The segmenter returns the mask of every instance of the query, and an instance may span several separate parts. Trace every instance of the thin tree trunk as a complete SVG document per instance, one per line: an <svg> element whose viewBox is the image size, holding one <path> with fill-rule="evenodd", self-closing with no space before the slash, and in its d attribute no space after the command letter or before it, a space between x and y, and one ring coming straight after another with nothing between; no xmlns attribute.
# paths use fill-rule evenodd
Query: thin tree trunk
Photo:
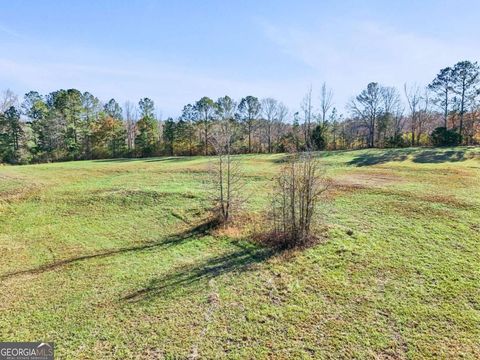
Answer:
<svg viewBox="0 0 480 360"><path fill-rule="evenodd" d="M448 90L446 90L445 93L445 100L444 117L444 125L445 129L448 129Z"/></svg>
<svg viewBox="0 0 480 360"><path fill-rule="evenodd" d="M207 121L205 121L205 131L204 129L205 138L204 151L206 157L208 154L208 130Z"/></svg>

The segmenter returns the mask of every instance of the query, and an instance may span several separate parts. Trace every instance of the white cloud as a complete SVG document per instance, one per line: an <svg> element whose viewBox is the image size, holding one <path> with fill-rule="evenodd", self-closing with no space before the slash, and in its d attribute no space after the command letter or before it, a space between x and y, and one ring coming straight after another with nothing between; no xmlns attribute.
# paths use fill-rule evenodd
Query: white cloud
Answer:
<svg viewBox="0 0 480 360"><path fill-rule="evenodd" d="M440 69L464 59L476 60L480 58L480 49L468 43L468 39L452 41L414 33L371 22L342 23L339 19L320 26L316 29L303 29L296 27L282 27L263 22L262 26L265 36L277 45L284 53L311 67L313 85L320 86L320 82L326 81L334 88L337 102L341 110L350 97L359 92L368 82L375 81L391 86L402 87L405 82L424 84L429 83Z"/></svg>

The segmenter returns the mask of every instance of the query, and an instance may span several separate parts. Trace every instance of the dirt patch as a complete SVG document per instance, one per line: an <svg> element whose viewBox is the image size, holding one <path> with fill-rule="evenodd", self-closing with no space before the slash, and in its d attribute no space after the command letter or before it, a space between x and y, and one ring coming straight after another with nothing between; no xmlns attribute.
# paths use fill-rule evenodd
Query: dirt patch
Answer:
<svg viewBox="0 0 480 360"><path fill-rule="evenodd" d="M403 180L400 177L389 173L351 173L353 174L343 175L337 177L331 181L331 189L339 191L344 192L352 191L360 189L365 189L375 187L380 187L400 182Z"/></svg>
<svg viewBox="0 0 480 360"><path fill-rule="evenodd" d="M31 185L27 186L20 186L16 188L10 189L8 190L0 191L0 205L2 202L7 203L12 203L24 200L36 194L40 190L40 186Z"/></svg>
<svg viewBox="0 0 480 360"><path fill-rule="evenodd" d="M368 186L379 186L391 184L400 182L402 180L399 176L388 173L355 173L343 177L339 177L339 181L348 184L354 184Z"/></svg>
<svg viewBox="0 0 480 360"><path fill-rule="evenodd" d="M369 189L371 193L382 195L387 195L417 201L432 203L436 203L450 207L461 209L473 209L477 205L459 199L452 195L434 194L422 194L419 192L415 192L400 190L391 187L388 185L396 184L404 181L401 177L391 174L370 174L360 173L346 176L340 176L332 181L332 185L333 195L340 192L351 192L360 190Z"/></svg>

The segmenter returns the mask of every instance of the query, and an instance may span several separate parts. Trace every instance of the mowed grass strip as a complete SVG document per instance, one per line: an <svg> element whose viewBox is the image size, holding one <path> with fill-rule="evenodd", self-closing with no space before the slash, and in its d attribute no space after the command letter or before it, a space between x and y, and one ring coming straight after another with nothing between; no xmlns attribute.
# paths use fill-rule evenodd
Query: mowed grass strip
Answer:
<svg viewBox="0 0 480 360"><path fill-rule="evenodd" d="M208 231L208 217L210 180L208 158L164 158L87 161L0 168L0 286L0 338L6 341L54 340L59 358L272 358L480 358L480 149L471 148L417 149L371 150L320 153L328 175L332 178L333 187L319 210L324 224L317 229L327 232L321 244L306 250L280 254L254 244L242 231ZM268 204L272 179L282 166L284 155L241 155L245 170L246 211L258 230L262 228L262 213Z"/></svg>

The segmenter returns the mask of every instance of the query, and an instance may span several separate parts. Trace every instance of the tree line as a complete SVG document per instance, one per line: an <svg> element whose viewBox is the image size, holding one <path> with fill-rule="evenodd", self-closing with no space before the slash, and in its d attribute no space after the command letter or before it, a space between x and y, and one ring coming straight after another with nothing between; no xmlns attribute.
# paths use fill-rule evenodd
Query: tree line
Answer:
<svg viewBox="0 0 480 360"><path fill-rule="evenodd" d="M333 92L324 82L317 97L310 88L303 99L297 112L291 111L281 102L272 98L260 99L254 96L247 96L237 101L226 95L216 100L206 97L184 106L178 118L161 119L156 113L155 103L147 97L137 103L127 102L122 106L114 99L103 102L89 92L82 92L76 89L60 90L44 95L32 90L21 99L9 90L4 91L0 98L0 162L17 164L70 160L167 155L210 155L216 152L215 137L219 132L220 123L228 121L231 132L229 140L232 153L270 153L294 150L352 149L371 147L394 147L442 145L472 145L480 143L480 112L479 67L477 62L461 61L453 66L442 69L427 87L405 84L402 90L372 82L346 105L346 115L340 114L334 104Z"/></svg>

